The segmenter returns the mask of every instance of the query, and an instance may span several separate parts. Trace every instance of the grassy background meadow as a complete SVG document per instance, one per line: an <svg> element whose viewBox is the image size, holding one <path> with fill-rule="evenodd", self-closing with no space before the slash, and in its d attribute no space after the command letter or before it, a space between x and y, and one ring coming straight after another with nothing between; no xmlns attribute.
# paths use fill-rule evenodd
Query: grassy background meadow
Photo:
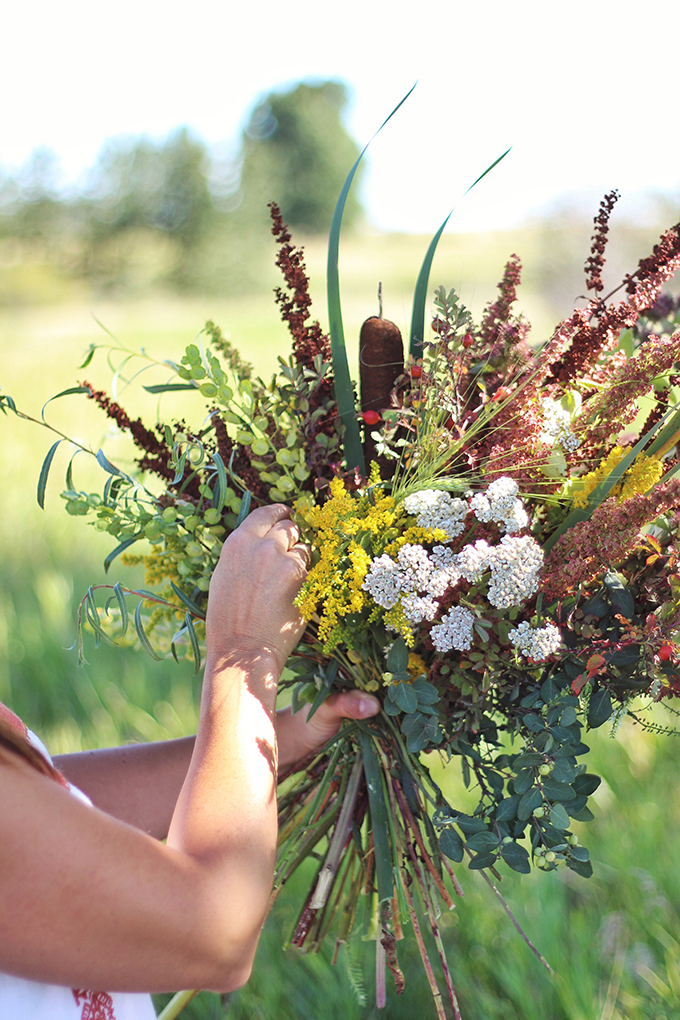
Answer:
<svg viewBox="0 0 680 1020"><path fill-rule="evenodd" d="M605 776L595 799L596 820L582 828L596 871L588 882L570 874L505 875L501 888L523 928L555 969L551 978L528 950L479 876L458 868L466 896L440 920L465 1020L680 1020L680 875L677 864L680 805L680 740L656 738L624 725L616 742L599 730L587 738L593 748L590 769ZM43 512L36 506L35 493L40 467L53 439L46 430L10 415L0 417L0 700L13 706L57 753L120 742L174 737L194 731L199 683L188 665L153 661L138 650L87 647L88 665L78 668L72 651L77 605L90 583L140 583L142 579L116 562L106 578L102 564L114 541L64 512L60 495L69 454L62 448L56 453ZM178 359L209 317L215 320L266 378L290 346L271 297L277 271L263 276L261 292L227 300L156 294L116 301L52 278L48 266L34 265L12 270L27 283L28 301L0 304L0 386L24 412L38 418L45 400L85 378L111 393L111 371L101 350L86 371L77 369L90 343L109 342L97 319L128 349L145 348L153 357ZM203 994L185 1011L188 1018L208 1020L226 1015L237 1020L368 1020L378 1016L372 991L374 943L357 939L341 952L338 967L330 968L327 956L282 952L310 876L301 873L281 896L266 926L251 982L224 1005L218 996ZM509 235L444 236L430 282L456 288L476 315L492 298L506 258L516 250L526 265L520 305L534 325L534 338L542 340L583 289L581 266L588 250L589 225L537 224ZM412 287L429 238L351 237L341 250L341 282L352 373L360 322L377 311L377 283L382 281L385 315L408 331ZM106 439L107 423L89 400L74 395L48 405L47 420L95 449ZM401 943L400 956L408 984L401 998L389 989L388 1020L435 1016L417 953ZM613 282L651 249L659 230L624 230L610 260ZM324 322L324 244L314 240L306 249L318 317ZM138 380L117 395L130 414L152 422L156 403L141 392ZM102 475L81 455L73 467L78 488L100 489ZM164 415L200 415L200 408L162 403ZM128 456L123 445L110 436L106 448L111 459ZM457 791L461 783L455 763L441 781Z"/></svg>

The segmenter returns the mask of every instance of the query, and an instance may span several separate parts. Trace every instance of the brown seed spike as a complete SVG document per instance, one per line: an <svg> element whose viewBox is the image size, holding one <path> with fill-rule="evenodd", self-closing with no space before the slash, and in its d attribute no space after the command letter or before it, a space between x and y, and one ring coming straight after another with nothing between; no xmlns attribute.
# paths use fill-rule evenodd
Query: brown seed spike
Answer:
<svg viewBox="0 0 680 1020"><path fill-rule="evenodd" d="M361 405L362 411L373 410L380 412L390 406L390 395L394 387L396 379L404 372L404 354L402 337L399 328L389 320L374 316L365 320L360 333L360 363Z"/></svg>
<svg viewBox="0 0 680 1020"><path fill-rule="evenodd" d="M378 414L391 406L391 395L397 379L404 372L404 354L402 337L399 328L391 321L380 317L372 316L365 321L360 331L360 371L361 405L365 423L367 419L366 414ZM369 426L365 429L364 454L367 464L374 460L378 462L382 477L390 477L390 464L375 454L375 445Z"/></svg>

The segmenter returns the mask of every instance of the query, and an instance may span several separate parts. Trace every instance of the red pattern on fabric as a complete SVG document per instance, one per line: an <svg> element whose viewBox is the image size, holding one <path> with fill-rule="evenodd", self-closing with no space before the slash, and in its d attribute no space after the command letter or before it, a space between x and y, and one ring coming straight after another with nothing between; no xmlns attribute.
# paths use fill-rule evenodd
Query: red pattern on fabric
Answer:
<svg viewBox="0 0 680 1020"><path fill-rule="evenodd" d="M79 989L71 989L77 1006L83 1005L81 1016L81 1020L115 1020L115 1016L113 1002L111 997L108 993L88 991Z"/></svg>

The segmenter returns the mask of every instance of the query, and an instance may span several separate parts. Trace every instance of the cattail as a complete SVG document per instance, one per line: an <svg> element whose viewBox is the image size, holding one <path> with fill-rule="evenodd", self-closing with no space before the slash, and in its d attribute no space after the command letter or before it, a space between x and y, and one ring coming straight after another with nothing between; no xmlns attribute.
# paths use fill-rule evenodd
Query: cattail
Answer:
<svg viewBox="0 0 680 1020"><path fill-rule="evenodd" d="M365 321L360 331L360 370L361 404L364 420L369 427L366 431L364 446L364 454L367 462L374 460L380 465L381 475L388 478L391 468L384 459L375 456L375 444L370 430L370 426L378 421L373 417L391 405L391 395L397 379L404 372L404 354L402 337L399 328L391 321L380 317L372 316Z"/></svg>
<svg viewBox="0 0 680 1020"><path fill-rule="evenodd" d="M362 411L381 411L389 407L391 403L390 397L396 381L404 369L404 354L402 337L399 328L389 320L374 316L365 320L360 333L360 365L361 403Z"/></svg>

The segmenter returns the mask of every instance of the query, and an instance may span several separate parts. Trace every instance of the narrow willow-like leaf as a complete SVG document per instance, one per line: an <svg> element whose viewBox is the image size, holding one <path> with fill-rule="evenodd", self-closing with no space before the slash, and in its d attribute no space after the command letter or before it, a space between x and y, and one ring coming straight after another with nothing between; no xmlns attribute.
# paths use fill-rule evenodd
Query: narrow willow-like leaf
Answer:
<svg viewBox="0 0 680 1020"><path fill-rule="evenodd" d="M192 651L194 658L194 675L197 675L201 666L201 654L198 640L190 613L185 613L185 623L191 645Z"/></svg>
<svg viewBox="0 0 680 1020"><path fill-rule="evenodd" d="M82 363L78 366L80 370L88 367L92 360L94 355L97 348L96 344L90 344L86 355Z"/></svg>
<svg viewBox="0 0 680 1020"><path fill-rule="evenodd" d="M414 293L410 335L410 352L413 358L418 359L422 354L422 348L424 337L425 312L431 267L436 249L442 234L454 210L452 209L443 222L434 237L429 246L418 276ZM489 166L484 171L468 188L464 194L466 195L510 152L509 148Z"/></svg>
<svg viewBox="0 0 680 1020"><path fill-rule="evenodd" d="M6 394L4 395L0 394L0 409L5 415L7 407L16 414L17 412L16 406L15 402L12 397Z"/></svg>
<svg viewBox="0 0 680 1020"><path fill-rule="evenodd" d="M217 469L217 478L218 486L213 498L213 505L217 510L221 512L225 506L228 485L226 468L220 454L216 451L211 455Z"/></svg>
<svg viewBox="0 0 680 1020"><path fill-rule="evenodd" d="M243 495L240 509L235 526L239 527L247 517L250 510L252 497L250 491L246 489Z"/></svg>
<svg viewBox="0 0 680 1020"><path fill-rule="evenodd" d="M205 619L205 612L188 596L173 582L171 581L171 587L186 609L195 616L201 619Z"/></svg>
<svg viewBox="0 0 680 1020"><path fill-rule="evenodd" d="M42 465L39 477L37 489L37 501L42 510L44 508L44 503L47 480L52 462L57 449L60 444L63 440L60 439L54 443L48 452Z"/></svg>
<svg viewBox="0 0 680 1020"><path fill-rule="evenodd" d="M140 532L126 540L117 546L106 558L104 562L104 566L105 572L108 572L110 566L114 559L115 559L130 546L137 541L143 536L143 532Z"/></svg>
<svg viewBox="0 0 680 1020"><path fill-rule="evenodd" d="M162 394L162 393L179 391L194 390L198 389L198 386L193 383L169 383L167 384L160 384L145 386L141 387L147 392L153 394Z"/></svg>
<svg viewBox="0 0 680 1020"><path fill-rule="evenodd" d="M172 486L177 485L183 477L185 469L186 459L186 451L181 454L178 462L175 474L170 484Z"/></svg>
<svg viewBox="0 0 680 1020"><path fill-rule="evenodd" d="M360 730L358 735L361 747L371 815L371 828L373 836L378 897L381 902L391 900L394 893L392 862L387 829L386 809L380 773L380 768L371 737L368 732Z"/></svg>
<svg viewBox="0 0 680 1020"><path fill-rule="evenodd" d="M71 492L75 491L73 480L73 464L76 454L83 451L77 451L69 461L66 474L65 481L66 491Z"/></svg>
<svg viewBox="0 0 680 1020"><path fill-rule="evenodd" d="M140 643L145 651L153 658L158 661L162 661L162 657L155 652L144 630L141 617L141 608L144 600L140 600L137 604L134 614L134 619L135 627Z"/></svg>
<svg viewBox="0 0 680 1020"><path fill-rule="evenodd" d="M60 392L48 400L43 406L41 410L41 417L44 422L44 412L49 403L62 397L75 394L84 393L90 394L90 390L86 387L80 386L72 387Z"/></svg>
<svg viewBox="0 0 680 1020"><path fill-rule="evenodd" d="M122 629L121 636L127 632L128 624L129 620L127 606L123 590L119 582L113 585L113 590L116 597L120 612Z"/></svg>
<svg viewBox="0 0 680 1020"><path fill-rule="evenodd" d="M346 178L334 211L329 234L327 268L327 298L335 394L340 420L344 427L344 450L347 467L351 470L356 468L365 476L365 466L354 400L354 393L349 371L344 333L340 295L338 262L340 230L348 193L360 162L372 141L411 94L415 84L387 117L364 148Z"/></svg>
<svg viewBox="0 0 680 1020"><path fill-rule="evenodd" d="M106 457L102 450L100 449L95 456L101 467L108 473L112 475L127 479L129 477L113 465Z"/></svg>
<svg viewBox="0 0 680 1020"><path fill-rule="evenodd" d="M629 452L611 471L607 476L588 496L588 505L584 508L578 508L572 511L558 529L548 538L543 547L545 553L549 552L563 534L575 525L590 519L595 510L605 499L652 437L668 420L670 416L674 413L674 409L670 409L659 422L648 431Z"/></svg>

